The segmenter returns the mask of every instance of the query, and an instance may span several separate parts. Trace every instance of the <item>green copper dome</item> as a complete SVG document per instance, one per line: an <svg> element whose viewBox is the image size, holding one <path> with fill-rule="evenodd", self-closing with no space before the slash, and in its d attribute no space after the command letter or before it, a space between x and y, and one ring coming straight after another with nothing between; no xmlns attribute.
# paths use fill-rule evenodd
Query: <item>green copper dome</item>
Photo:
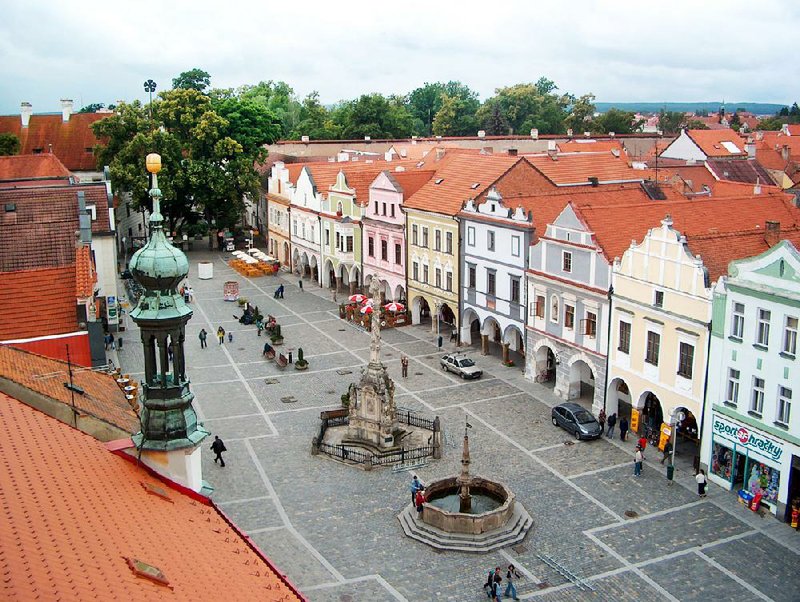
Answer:
<svg viewBox="0 0 800 602"><path fill-rule="evenodd" d="M188 259L184 253L169 242L164 233L162 224L164 219L160 213L160 204L161 192L157 187L157 176L153 174L154 182L150 195L153 200L153 212L149 219L151 234L148 243L134 254L130 260L129 269L135 280L141 284L147 291L175 291L179 282L187 276L189 269Z"/></svg>

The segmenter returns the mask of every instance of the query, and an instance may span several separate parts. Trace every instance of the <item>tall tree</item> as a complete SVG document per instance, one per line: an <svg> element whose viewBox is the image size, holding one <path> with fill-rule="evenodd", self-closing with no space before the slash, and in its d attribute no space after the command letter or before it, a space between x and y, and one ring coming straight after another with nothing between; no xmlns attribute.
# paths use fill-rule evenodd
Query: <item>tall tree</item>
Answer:
<svg viewBox="0 0 800 602"><path fill-rule="evenodd" d="M430 83L426 82L423 86L412 91L408 96L408 108L415 119L415 133L419 135L428 136L433 133L433 121L442 107L445 95L458 99L455 121L452 127L453 135L474 135L477 127L477 120L473 117L480 105L477 93L461 82L452 80L445 83L440 82Z"/></svg>
<svg viewBox="0 0 800 602"><path fill-rule="evenodd" d="M20 141L18 137L11 133L0 133L0 156L17 155L20 150Z"/></svg>
<svg viewBox="0 0 800 602"><path fill-rule="evenodd" d="M477 114L478 120L485 125L497 106L503 117L508 123L513 133L526 133L531 129L536 128L543 134L561 133L566 129L564 123L567 116L567 107L574 103L574 98L568 94L558 95L556 85L549 79L541 78L535 83L525 83L497 89L495 96L489 99L482 105Z"/></svg>
<svg viewBox="0 0 800 602"><path fill-rule="evenodd" d="M441 95L442 104L434 118L432 134L446 136L458 136L475 135L477 128L477 120L475 116L475 107L470 100L458 95L451 95L446 92Z"/></svg>
<svg viewBox="0 0 800 602"><path fill-rule="evenodd" d="M571 129L575 132L582 132L591 129L591 123L595 110L594 101L596 97L592 94L585 94L574 101L569 108L569 114L565 120L565 124L566 128Z"/></svg>
<svg viewBox="0 0 800 602"><path fill-rule="evenodd" d="M611 108L606 112L600 115L593 120L593 124L592 131L599 133L606 133L613 132L617 134L629 134L638 131L643 124L643 120L637 120L634 112L623 111L615 108Z"/></svg>
<svg viewBox="0 0 800 602"><path fill-rule="evenodd" d="M688 119L685 113L674 111L667 111L663 108L659 114L659 121L658 119L659 128L664 134L671 135L677 134L680 130L686 126Z"/></svg>
<svg viewBox="0 0 800 602"><path fill-rule="evenodd" d="M491 106L491 113L483 124L483 128L488 135L507 135L509 132L509 127L508 123L504 117L498 104L494 102Z"/></svg>
<svg viewBox="0 0 800 602"><path fill-rule="evenodd" d="M78 113L94 113L106 107L104 103L91 103L79 109Z"/></svg>
<svg viewBox="0 0 800 602"><path fill-rule="evenodd" d="M397 138L410 136L414 122L412 116L399 99L395 98L388 99L382 95L377 93L361 95L357 100L343 102L333 110L333 121L342 127L342 136L346 139L354 139L369 136L376 139L381 138Z"/></svg>
<svg viewBox="0 0 800 602"><path fill-rule="evenodd" d="M189 89L204 92L210 87L210 76L208 72L198 68L196 68L183 72L172 80L173 89Z"/></svg>
<svg viewBox="0 0 800 602"><path fill-rule="evenodd" d="M333 121L330 113L327 108L320 103L318 91L314 91L303 99L299 114L299 120L295 128L291 133L291 138L295 139L299 139L303 136L307 136L311 139L320 140L336 139L340 137L341 133L341 126L336 125Z"/></svg>

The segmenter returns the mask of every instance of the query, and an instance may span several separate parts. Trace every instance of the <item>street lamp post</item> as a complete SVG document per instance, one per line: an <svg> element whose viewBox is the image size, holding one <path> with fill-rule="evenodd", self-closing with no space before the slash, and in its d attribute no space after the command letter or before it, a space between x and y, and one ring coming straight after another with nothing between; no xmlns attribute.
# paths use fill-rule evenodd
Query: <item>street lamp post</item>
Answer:
<svg viewBox="0 0 800 602"><path fill-rule="evenodd" d="M152 79L149 79L144 82L144 91L149 93L149 111L150 119L152 122L152 93L156 91L157 85Z"/></svg>

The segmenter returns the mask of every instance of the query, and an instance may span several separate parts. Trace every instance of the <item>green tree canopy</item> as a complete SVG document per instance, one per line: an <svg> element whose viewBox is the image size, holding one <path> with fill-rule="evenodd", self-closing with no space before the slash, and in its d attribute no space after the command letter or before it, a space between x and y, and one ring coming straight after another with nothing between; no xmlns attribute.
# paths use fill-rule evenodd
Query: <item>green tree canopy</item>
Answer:
<svg viewBox="0 0 800 602"><path fill-rule="evenodd" d="M487 100L478 111L477 118L482 125L486 126L496 108L507 122L513 133L524 134L535 128L544 134L562 133L565 129L565 121L568 115L567 108L574 103L574 98L569 94L560 95L556 93L557 87L553 81L543 77L535 83L525 83L497 89L495 95Z"/></svg>
<svg viewBox="0 0 800 602"><path fill-rule="evenodd" d="M173 89L189 89L203 92L210 87L210 74L200 68L195 68L188 71L183 72L172 80Z"/></svg>
<svg viewBox="0 0 800 602"><path fill-rule="evenodd" d="M0 133L0 156L17 155L19 152L21 147L19 138L15 135L11 133Z"/></svg>
<svg viewBox="0 0 800 602"><path fill-rule="evenodd" d="M292 138L299 139L303 136L309 136L310 139L321 140L335 139L340 138L342 129L340 125L334 123L331 114L327 108L320 103L318 92L314 91L303 99L299 113L299 120L294 130L291 134Z"/></svg>
<svg viewBox="0 0 800 602"><path fill-rule="evenodd" d="M572 130L577 133L591 129L591 123L595 110L594 101L596 97L592 94L586 94L576 99L569 108L569 114L565 120L565 127Z"/></svg>
<svg viewBox="0 0 800 602"><path fill-rule="evenodd" d="M101 109L105 107L105 103L91 103L86 105L79 110L78 113L94 113Z"/></svg>
<svg viewBox="0 0 800 602"><path fill-rule="evenodd" d="M374 139L407 137L411 134L413 125L413 118L406 108L402 99L397 97L387 98L380 94L364 94L356 100L343 102L333 109L333 121L342 128L342 136L346 139L355 139L369 136Z"/></svg>
<svg viewBox="0 0 800 602"><path fill-rule="evenodd" d="M677 134L682 128L686 127L688 120L685 113L677 111L667 111L662 109L659 114L659 128L664 134L671 135Z"/></svg>
<svg viewBox="0 0 800 602"><path fill-rule="evenodd" d="M474 116L480 105L477 93L466 85L458 81L426 83L421 87L414 90L408 95L407 101L408 108L415 120L415 134L429 136L433 133L433 122L442 107L445 96L458 99L455 120L449 127L455 133L447 135L474 135L477 127L477 121Z"/></svg>
<svg viewBox="0 0 800 602"><path fill-rule="evenodd" d="M598 133L606 133L613 132L616 134L629 134L638 131L643 124L643 120L637 120L634 113L613 108L595 118L592 123L592 131Z"/></svg>
<svg viewBox="0 0 800 602"><path fill-rule="evenodd" d="M263 146L274 141L279 130L277 118L262 105L224 91L212 91L207 95L193 88L176 88L159 94L153 102L153 118L149 120L147 108L137 101L120 105L115 114L92 125L96 136L107 144L95 150L99 166L109 165L115 189L131 193L134 206L148 206L148 181L144 167L144 157L152 151L162 155L162 177L159 183L164 195L162 210L170 230L176 230L197 212L202 212L208 221L220 227L233 227L242 210L244 195L258 195L259 178L253 164L264 156Z"/></svg>
<svg viewBox="0 0 800 602"><path fill-rule="evenodd" d="M287 83L280 81L276 82L271 80L258 82L258 84L242 86L236 90L236 96L243 100L251 100L262 105L276 116L281 126L279 137L286 137L295 131L300 120L301 106L296 97L292 88Z"/></svg>

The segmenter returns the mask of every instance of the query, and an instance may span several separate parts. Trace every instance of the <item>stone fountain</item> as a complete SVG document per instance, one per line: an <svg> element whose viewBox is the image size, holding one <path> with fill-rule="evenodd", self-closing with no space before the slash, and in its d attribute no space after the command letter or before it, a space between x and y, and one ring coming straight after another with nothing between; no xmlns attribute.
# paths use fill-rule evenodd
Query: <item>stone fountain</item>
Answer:
<svg viewBox="0 0 800 602"><path fill-rule="evenodd" d="M405 535L438 549L459 551L482 552L508 546L523 541L534 521L509 488L505 484L470 475L469 427L467 423L463 443L460 474L456 477L450 477L432 482L425 489L427 500L420 518L412 504L405 508L398 516Z"/></svg>

